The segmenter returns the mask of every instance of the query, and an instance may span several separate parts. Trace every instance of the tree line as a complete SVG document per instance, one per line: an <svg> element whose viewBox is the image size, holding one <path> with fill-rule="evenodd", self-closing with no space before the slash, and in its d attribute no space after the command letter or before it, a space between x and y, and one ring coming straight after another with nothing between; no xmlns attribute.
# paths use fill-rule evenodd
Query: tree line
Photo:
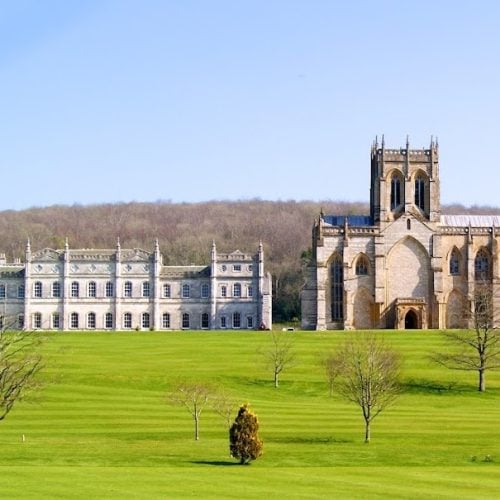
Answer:
<svg viewBox="0 0 500 500"><path fill-rule="evenodd" d="M257 249L258 242L262 240L265 249L266 269L273 274L274 321L289 321L300 318L299 293L303 280L301 256L307 256L311 245L312 224L322 210L327 214L340 215L358 215L370 213L368 204L327 200L321 201L267 201L255 199L243 201L212 201L200 203L174 203L167 201L144 203L137 202L110 204L37 207L19 211L1 211L0 216L0 253L5 253L8 259L24 259L25 246L29 237L33 251L44 248L62 248L67 237L72 248L114 248L118 237L123 248L142 248L152 250L154 240L158 237L166 265L207 264L212 241L216 241L219 252L229 252L238 249L249 252ZM460 205L443 206L444 213L500 214L500 208L482 207L466 208Z"/></svg>

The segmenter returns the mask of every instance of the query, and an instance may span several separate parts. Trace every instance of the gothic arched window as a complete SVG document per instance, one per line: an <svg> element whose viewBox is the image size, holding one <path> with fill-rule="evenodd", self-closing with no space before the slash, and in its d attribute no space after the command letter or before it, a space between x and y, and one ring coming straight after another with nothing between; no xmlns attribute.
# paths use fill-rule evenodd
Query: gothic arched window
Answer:
<svg viewBox="0 0 500 500"><path fill-rule="evenodd" d="M369 264L368 260L365 255L360 255L356 261L355 272L357 276L364 276L368 275L369 271Z"/></svg>
<svg viewBox="0 0 500 500"><path fill-rule="evenodd" d="M331 311L332 321L343 321L343 261L337 256L331 264Z"/></svg>
<svg viewBox="0 0 500 500"><path fill-rule="evenodd" d="M490 263L490 258L489 254L487 250L482 247L478 252L475 259L475 277L476 281L485 281L489 280L491 276Z"/></svg>
<svg viewBox="0 0 500 500"><path fill-rule="evenodd" d="M449 271L450 275L460 275L460 263L461 259L460 257L460 253L457 248L454 248L452 252L451 252L449 264Z"/></svg>
<svg viewBox="0 0 500 500"><path fill-rule="evenodd" d="M404 182L401 175L395 172L391 179L391 192L390 207L391 211L396 210L404 201L403 191L404 187Z"/></svg>
<svg viewBox="0 0 500 500"><path fill-rule="evenodd" d="M418 175L415 179L415 205L423 211L425 211L426 207L426 202L425 204L426 196L426 183L425 179L423 175Z"/></svg>

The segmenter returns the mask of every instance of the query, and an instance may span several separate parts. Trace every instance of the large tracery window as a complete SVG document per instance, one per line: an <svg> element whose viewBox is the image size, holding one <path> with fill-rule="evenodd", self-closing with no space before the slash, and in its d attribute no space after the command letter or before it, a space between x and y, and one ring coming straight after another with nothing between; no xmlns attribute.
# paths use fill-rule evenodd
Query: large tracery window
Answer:
<svg viewBox="0 0 500 500"><path fill-rule="evenodd" d="M331 311L332 321L343 321L343 264L340 257L336 257L332 263L331 268Z"/></svg>
<svg viewBox="0 0 500 500"><path fill-rule="evenodd" d="M476 281L487 281L491 278L490 259L488 251L483 248L478 251L475 260L475 277Z"/></svg>
<svg viewBox="0 0 500 500"><path fill-rule="evenodd" d="M415 179L415 205L424 212L425 210L426 188L426 183L424 178L422 175L418 175Z"/></svg>
<svg viewBox="0 0 500 500"><path fill-rule="evenodd" d="M390 205L391 211L396 210L403 202L403 188L404 184L402 179L400 175L394 174L391 179L391 194Z"/></svg>

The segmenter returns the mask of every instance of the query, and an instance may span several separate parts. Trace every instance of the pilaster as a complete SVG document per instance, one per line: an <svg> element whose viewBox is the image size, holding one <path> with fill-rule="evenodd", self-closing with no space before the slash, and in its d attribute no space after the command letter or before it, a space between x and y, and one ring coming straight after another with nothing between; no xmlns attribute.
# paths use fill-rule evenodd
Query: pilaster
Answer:
<svg viewBox="0 0 500 500"><path fill-rule="evenodd" d="M123 328L122 322L121 303L122 291L123 291L121 271L121 248L120 241L118 238L117 242L115 254L115 264L114 305L115 330L122 330Z"/></svg>
<svg viewBox="0 0 500 500"><path fill-rule="evenodd" d="M31 272L31 249L30 242L29 239L26 245L25 256L26 263L25 267L24 292L24 328L30 330L32 327L30 306L31 296L32 283Z"/></svg>
<svg viewBox="0 0 500 500"><path fill-rule="evenodd" d="M160 311L160 299L161 295L160 282L160 275L162 263L162 259L159 247L158 239L156 239L155 242L153 258L153 323L152 325L154 329L160 329L162 325L161 326Z"/></svg>
<svg viewBox="0 0 500 500"><path fill-rule="evenodd" d="M218 294L217 285L217 251L215 242L214 240L212 244L211 257L211 275L210 280L211 284L210 289L210 326L213 330L217 328L217 292ZM259 291L257 290L255 296L259 297Z"/></svg>
<svg viewBox="0 0 500 500"><path fill-rule="evenodd" d="M62 305L62 313L60 318L62 330L67 331L70 327L70 319L68 316L69 312L68 309L70 293L70 254L68 240L66 237L63 258L63 281L62 292L63 296Z"/></svg>

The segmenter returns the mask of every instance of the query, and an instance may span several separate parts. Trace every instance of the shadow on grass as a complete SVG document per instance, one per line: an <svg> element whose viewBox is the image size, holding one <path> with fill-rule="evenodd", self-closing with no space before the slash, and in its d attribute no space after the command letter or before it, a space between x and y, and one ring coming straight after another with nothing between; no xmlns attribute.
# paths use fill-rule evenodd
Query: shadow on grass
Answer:
<svg viewBox="0 0 500 500"><path fill-rule="evenodd" d="M461 392L465 392L466 388L460 386L455 382L441 383L425 380L414 380L412 379L402 384L402 388L403 392L418 394L449 394Z"/></svg>
<svg viewBox="0 0 500 500"><path fill-rule="evenodd" d="M331 436L323 437L311 437L289 436L279 438L269 439L267 441L284 444L323 444L346 443L352 442L354 441L343 438L335 438Z"/></svg>
<svg viewBox="0 0 500 500"><path fill-rule="evenodd" d="M233 466L239 466L240 464L239 462L221 461L196 460L198 461L191 461L190 463L196 464L199 465L207 465L220 467Z"/></svg>

